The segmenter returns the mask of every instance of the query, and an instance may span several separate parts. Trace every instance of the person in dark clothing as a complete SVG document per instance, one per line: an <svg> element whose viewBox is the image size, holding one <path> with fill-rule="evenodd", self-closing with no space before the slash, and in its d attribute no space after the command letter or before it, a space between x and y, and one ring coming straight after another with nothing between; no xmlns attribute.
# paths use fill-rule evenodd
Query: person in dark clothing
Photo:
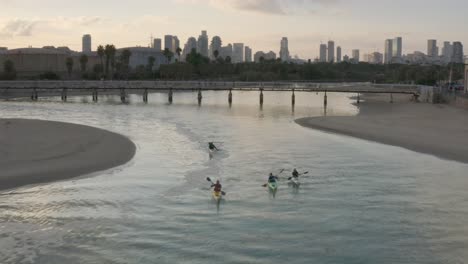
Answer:
<svg viewBox="0 0 468 264"><path fill-rule="evenodd" d="M214 187L214 191L217 192L221 192L222 186L219 181L218 179L214 185L213 183L211 187Z"/></svg>
<svg viewBox="0 0 468 264"><path fill-rule="evenodd" d="M299 174L297 170L295 168L292 173L292 177L294 178L298 178L299 176Z"/></svg>
<svg viewBox="0 0 468 264"><path fill-rule="evenodd" d="M216 150L217 152L219 150L214 144L213 142L209 142L208 145L209 145L209 149L212 151Z"/></svg>
<svg viewBox="0 0 468 264"><path fill-rule="evenodd" d="M268 182L276 182L278 179L278 177L273 175L271 172L269 175Z"/></svg>

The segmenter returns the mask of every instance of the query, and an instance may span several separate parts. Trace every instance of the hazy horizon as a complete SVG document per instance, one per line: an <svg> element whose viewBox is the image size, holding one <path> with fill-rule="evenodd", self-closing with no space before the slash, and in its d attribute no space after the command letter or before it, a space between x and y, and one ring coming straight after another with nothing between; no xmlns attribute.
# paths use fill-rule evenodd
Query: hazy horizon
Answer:
<svg viewBox="0 0 468 264"><path fill-rule="evenodd" d="M318 56L320 43L335 40L335 46L342 46L344 54L351 55L351 49L360 49L362 54L374 51L383 52L385 39L403 36L403 53L417 51L426 52L428 39L437 39L439 48L443 46L443 41L460 41L464 44L468 43L468 36L463 27L468 21L463 12L468 9L468 2L457 0L438 1L430 0L415 0L410 3L402 0L386 1L356 0L352 3L341 0L171 0L143 0L120 4L116 1L104 0L99 2L87 0L76 2L67 2L55 0L36 1L26 0L0 0L0 5L5 14L0 19L0 46L5 46L11 49L30 46L39 47L48 45L67 46L75 50L81 50L81 38L83 34L91 34L93 38L93 49L100 44L112 43L118 47L141 46L149 46L150 37L161 38L167 34L178 35L182 48L188 37L197 37L202 30L207 30L210 39L216 35L221 36L224 44L236 42L243 42L254 50L273 51L278 53L281 37L288 37L291 55L297 55L304 59L313 59Z"/></svg>

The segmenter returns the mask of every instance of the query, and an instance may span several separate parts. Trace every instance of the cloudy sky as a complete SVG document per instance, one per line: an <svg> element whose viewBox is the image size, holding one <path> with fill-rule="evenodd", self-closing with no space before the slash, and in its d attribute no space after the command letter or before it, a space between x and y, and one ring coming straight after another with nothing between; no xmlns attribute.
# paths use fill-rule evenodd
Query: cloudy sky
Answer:
<svg viewBox="0 0 468 264"><path fill-rule="evenodd" d="M350 54L352 49L360 49L362 53L384 50L384 39L402 35L404 43L404 54L415 50L426 51L427 39L438 39L439 43L443 41L462 41L468 47L468 0L462 0L269 0L135 0L131 1L109 0L79 0L74 1L54 0L0 0L0 46L12 48L31 46L40 47L47 45L61 46L65 45L77 50L81 50L81 35L87 33L92 34L94 47L99 44L114 43L117 47L138 46L148 46L151 36L160 37L166 34L175 34L184 44L189 36L198 36L201 30L207 30L210 38L215 35L221 36L224 43L241 42L252 47L254 51L261 50L278 52L281 37L285 36L289 38L291 55L297 54L302 58L316 58L320 43L332 40L343 48L344 54Z"/></svg>

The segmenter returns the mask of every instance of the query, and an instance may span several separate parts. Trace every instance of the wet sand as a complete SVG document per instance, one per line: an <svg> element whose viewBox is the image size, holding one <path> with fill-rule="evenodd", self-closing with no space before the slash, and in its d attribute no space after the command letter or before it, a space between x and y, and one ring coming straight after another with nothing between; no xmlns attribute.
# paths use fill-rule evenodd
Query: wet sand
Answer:
<svg viewBox="0 0 468 264"><path fill-rule="evenodd" d="M27 185L62 180L112 168L126 163L132 159L136 150L134 143L124 136L104 130L82 125L47 121L19 119L0 119L0 186L1 190Z"/></svg>
<svg viewBox="0 0 468 264"><path fill-rule="evenodd" d="M295 121L300 125L324 131L346 135L358 138L402 147L414 151L433 155L445 159L468 163L468 111L447 105L441 105L410 102L410 96L396 96L393 104L389 103L389 95L364 95L364 102L359 105L360 113L356 116L320 117L302 118Z"/></svg>

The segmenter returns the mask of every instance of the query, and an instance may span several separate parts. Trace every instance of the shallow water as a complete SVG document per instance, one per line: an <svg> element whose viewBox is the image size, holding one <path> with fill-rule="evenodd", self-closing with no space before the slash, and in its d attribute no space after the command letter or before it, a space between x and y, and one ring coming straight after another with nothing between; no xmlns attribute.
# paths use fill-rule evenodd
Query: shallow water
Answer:
<svg viewBox="0 0 468 264"><path fill-rule="evenodd" d="M330 93L328 109L324 112L322 94L297 93L295 110L290 107L290 93L265 93L265 106L260 110L257 92L235 92L232 108L227 105L227 94L223 92L205 92L202 106L197 106L195 93L174 94L174 105L166 105L167 95L151 93L148 104L142 104L140 96L131 96L129 105L120 104L118 97L101 97L98 104L91 103L91 97L75 97L63 104L58 98L44 99L38 103L22 102L0 102L0 117L34 118L91 125L128 135L139 148L133 161L122 167L76 179L0 192L0 263L301 263L468 263L468 190L467 165L409 151L404 149L303 128L294 123L294 118L323 115L353 115L358 111L346 95ZM310 171L298 190L281 181L275 197L262 187L269 172L277 172L282 168L289 170L295 167L300 171ZM212 199L206 177L221 179L227 196L218 206ZM219 141L222 151L210 157L207 151L207 141ZM281 175L289 176L290 171Z"/></svg>

